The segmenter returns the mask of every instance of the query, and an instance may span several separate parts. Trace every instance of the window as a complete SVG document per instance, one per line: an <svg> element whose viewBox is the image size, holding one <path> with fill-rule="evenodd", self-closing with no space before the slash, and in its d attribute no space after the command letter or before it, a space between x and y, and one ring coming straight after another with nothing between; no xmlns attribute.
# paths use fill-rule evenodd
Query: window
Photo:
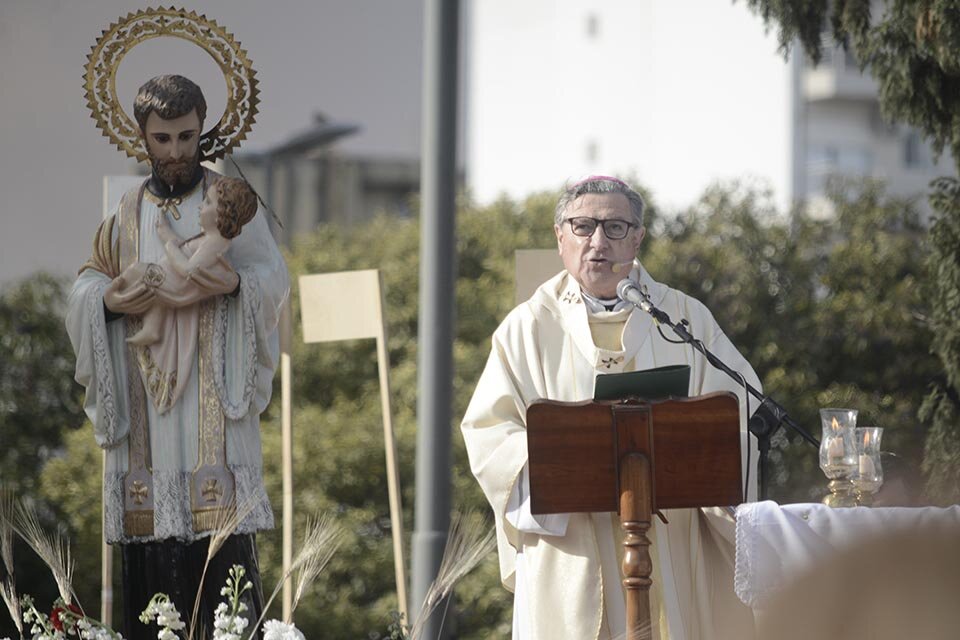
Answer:
<svg viewBox="0 0 960 640"><path fill-rule="evenodd" d="M929 148L916 130L910 130L906 135L903 142L903 162L905 167L913 169L924 169L932 167L933 163L932 159L932 155Z"/></svg>
<svg viewBox="0 0 960 640"><path fill-rule="evenodd" d="M586 23L586 34L589 39L596 39L599 35L599 17L594 13L587 14Z"/></svg>

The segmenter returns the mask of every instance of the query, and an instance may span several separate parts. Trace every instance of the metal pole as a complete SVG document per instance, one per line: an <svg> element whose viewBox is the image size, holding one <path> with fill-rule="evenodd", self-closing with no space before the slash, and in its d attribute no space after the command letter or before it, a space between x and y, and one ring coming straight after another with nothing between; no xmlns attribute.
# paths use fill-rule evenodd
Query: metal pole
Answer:
<svg viewBox="0 0 960 640"><path fill-rule="evenodd" d="M439 569L450 521L452 354L454 314L455 254L455 199L458 41L459 33L459 0L424 0L424 55L421 181L421 213L419 349L419 379L416 472L415 527L412 540L413 552L412 597L410 610L416 616ZM423 638L442 638L443 603L424 627Z"/></svg>

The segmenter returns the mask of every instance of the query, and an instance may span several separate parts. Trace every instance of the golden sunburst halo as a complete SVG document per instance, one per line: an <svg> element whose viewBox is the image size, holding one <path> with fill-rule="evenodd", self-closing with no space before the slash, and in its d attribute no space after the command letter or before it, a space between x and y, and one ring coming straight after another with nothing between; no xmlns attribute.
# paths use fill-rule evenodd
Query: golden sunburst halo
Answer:
<svg viewBox="0 0 960 640"><path fill-rule="evenodd" d="M129 157L144 161L148 156L136 122L122 107L116 93L116 75L123 57L137 45L147 40L160 37L175 37L194 43L208 53L223 73L227 89L226 107L219 121L203 135L200 144L200 153L204 160L214 160L222 157L240 144L252 127L257 111L259 92L256 74L249 59L232 34L204 15L181 8L146 8L128 15L104 30L89 54L84 76L85 97L98 129Z"/></svg>

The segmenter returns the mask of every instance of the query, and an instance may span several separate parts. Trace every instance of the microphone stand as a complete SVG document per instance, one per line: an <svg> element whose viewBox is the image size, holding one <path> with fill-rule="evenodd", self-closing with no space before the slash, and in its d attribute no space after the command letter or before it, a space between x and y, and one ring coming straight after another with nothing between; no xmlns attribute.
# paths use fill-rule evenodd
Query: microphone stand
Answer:
<svg viewBox="0 0 960 640"><path fill-rule="evenodd" d="M748 426L749 430L758 440L759 491L761 500L767 499L768 477L768 456L770 448L770 440L781 424L786 424L814 447L819 449L820 442L790 417L782 406L770 397L764 395L744 379L742 375L732 369L708 349L688 331L683 320L679 323L674 323L669 315L652 304L648 296L637 289L633 289L642 298L638 301L629 300L627 295L620 295L625 300L651 315L657 323L669 326L682 342L689 344L703 355L711 365L725 373L744 387L746 391L760 401L760 405L749 419Z"/></svg>

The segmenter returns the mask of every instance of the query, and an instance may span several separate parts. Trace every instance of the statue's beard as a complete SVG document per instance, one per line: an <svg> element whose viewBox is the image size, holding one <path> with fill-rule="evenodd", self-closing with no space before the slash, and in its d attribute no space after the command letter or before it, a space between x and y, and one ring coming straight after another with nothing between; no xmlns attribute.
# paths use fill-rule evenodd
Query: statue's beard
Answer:
<svg viewBox="0 0 960 640"><path fill-rule="evenodd" d="M154 172L160 180L172 188L179 186L189 186L197 171L199 164L199 153L194 153L192 156L178 159L160 159L150 154L150 159Z"/></svg>

